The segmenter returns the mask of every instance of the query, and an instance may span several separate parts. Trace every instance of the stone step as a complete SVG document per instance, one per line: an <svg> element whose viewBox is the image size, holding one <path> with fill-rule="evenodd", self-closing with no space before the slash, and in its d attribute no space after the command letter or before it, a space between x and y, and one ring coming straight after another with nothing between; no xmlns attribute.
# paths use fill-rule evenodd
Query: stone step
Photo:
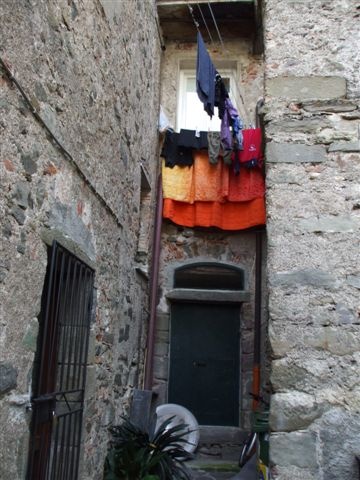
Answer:
<svg viewBox="0 0 360 480"><path fill-rule="evenodd" d="M200 426L200 439L196 454L197 460L205 462L208 460L221 461L228 461L237 462L241 451L242 446L248 434L240 428L236 427L210 426Z"/></svg>
<svg viewBox="0 0 360 480"><path fill-rule="evenodd" d="M204 426L202 425L199 427L200 431L200 444L239 444L243 443L249 433L245 431L238 427L224 426Z"/></svg>
<svg viewBox="0 0 360 480"><path fill-rule="evenodd" d="M228 461L207 459L200 459L198 458L194 460L187 463L187 465L190 469L192 473L193 480L225 480L233 478L239 471L239 467L236 463Z"/></svg>

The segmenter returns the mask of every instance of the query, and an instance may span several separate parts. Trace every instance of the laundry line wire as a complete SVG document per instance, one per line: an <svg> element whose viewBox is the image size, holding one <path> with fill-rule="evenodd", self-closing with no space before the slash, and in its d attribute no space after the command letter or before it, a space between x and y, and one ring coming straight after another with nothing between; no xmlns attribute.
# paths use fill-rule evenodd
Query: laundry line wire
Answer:
<svg viewBox="0 0 360 480"><path fill-rule="evenodd" d="M202 18L204 24L208 33L210 39L212 43L214 43L210 30L207 24L206 20L199 4L198 2L197 5L197 6Z"/></svg>
<svg viewBox="0 0 360 480"><path fill-rule="evenodd" d="M220 42L222 46L222 49L225 50L224 43L218 27L217 22L214 15L212 8L209 2L207 4L213 20L214 25L216 29Z"/></svg>
<svg viewBox="0 0 360 480"><path fill-rule="evenodd" d="M242 105L243 114L245 122L250 128L254 124L250 120L250 115L247 108L242 94L238 85L237 81L234 82L237 95L240 101L241 102L238 103ZM223 52L225 52L225 47L217 21L211 6L209 2L207 4L212 17L213 22L219 38L220 43L222 47ZM200 24L196 19L194 13L193 8L189 3L188 5L189 11L195 26L198 32L200 33ZM197 3L198 8L200 12L204 25L207 31L211 41L211 43L215 43L212 37L208 26L205 18L199 4Z"/></svg>

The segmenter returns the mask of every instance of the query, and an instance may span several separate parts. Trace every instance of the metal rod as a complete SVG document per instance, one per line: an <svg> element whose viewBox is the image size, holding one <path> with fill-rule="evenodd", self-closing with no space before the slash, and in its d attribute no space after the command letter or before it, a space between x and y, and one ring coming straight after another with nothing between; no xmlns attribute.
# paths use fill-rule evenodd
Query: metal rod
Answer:
<svg viewBox="0 0 360 480"><path fill-rule="evenodd" d="M253 375L253 409L255 410L258 406L260 394L260 388L261 374L260 370L261 364L261 310L262 288L262 232L255 232L256 244L255 271L255 298L254 321L254 352Z"/></svg>
<svg viewBox="0 0 360 480"><path fill-rule="evenodd" d="M60 327L61 331L60 338L61 339L60 346L62 349L62 353L60 363L61 367L60 371L60 375L58 384L58 388L60 391L64 388L63 385L64 367L69 336L68 333L69 327L69 323L65 321L69 313L64 311L68 308L68 302L66 301L69 297L69 292L71 269L71 258L69 255L67 265L67 275L66 282L65 291L64 295L66 300L63 303L62 314L62 318L60 318ZM60 357L60 350L59 352L59 359Z"/></svg>
<svg viewBox="0 0 360 480"><path fill-rule="evenodd" d="M224 44L218 27L215 17L213 13L212 7L211 7L210 3L208 3L208 7L210 11L213 21L214 24L219 38L220 42L222 46L222 48L224 48Z"/></svg>
<svg viewBox="0 0 360 480"><path fill-rule="evenodd" d="M162 190L162 178L160 173L158 177L157 188L157 199L155 225L154 231L152 263L150 285L150 313L149 326L147 340L147 349L145 369L145 375L144 388L147 390L151 390L153 383L153 365L154 349L156 326L156 316L157 294L159 267L161 233L162 221L162 205L163 201Z"/></svg>
<svg viewBox="0 0 360 480"><path fill-rule="evenodd" d="M202 11L200 6L198 2L197 5L197 6L202 18L204 24L208 33L210 39L213 44L213 39L210 31L205 18Z"/></svg>

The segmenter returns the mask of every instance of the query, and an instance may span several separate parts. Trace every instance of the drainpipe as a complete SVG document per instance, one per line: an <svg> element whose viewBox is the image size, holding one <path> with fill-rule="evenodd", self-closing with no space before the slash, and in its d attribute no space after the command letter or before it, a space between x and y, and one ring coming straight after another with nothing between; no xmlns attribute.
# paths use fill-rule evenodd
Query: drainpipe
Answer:
<svg viewBox="0 0 360 480"><path fill-rule="evenodd" d="M261 375L260 373L261 369L261 311L262 289L262 231L255 232L256 238L255 277L255 293L254 324L254 351L253 374L253 384L252 391L253 401L252 406L253 410L256 410L259 404ZM257 102L256 107L256 127L263 129L262 120L260 111L264 104L264 99L260 98Z"/></svg>
<svg viewBox="0 0 360 480"><path fill-rule="evenodd" d="M262 231L256 231L256 248L255 271L255 300L254 323L254 352L253 375L253 386L252 390L253 398L253 402L252 406L253 410L257 409L259 403L260 391L260 379L261 357L261 308L262 286Z"/></svg>
<svg viewBox="0 0 360 480"><path fill-rule="evenodd" d="M160 248L161 236L163 199L162 192L162 183L161 172L158 178L157 188L156 211L154 231L153 242L153 251L151 265L150 292L150 315L147 339L147 346L145 370L144 389L147 390L151 390L153 383L153 367L154 349L156 328L156 316L157 298L158 284L159 266Z"/></svg>

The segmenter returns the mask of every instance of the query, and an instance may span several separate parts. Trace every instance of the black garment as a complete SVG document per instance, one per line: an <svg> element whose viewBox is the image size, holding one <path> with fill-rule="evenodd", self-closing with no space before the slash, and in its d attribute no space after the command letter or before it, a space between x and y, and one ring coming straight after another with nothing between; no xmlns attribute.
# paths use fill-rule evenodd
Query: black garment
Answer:
<svg viewBox="0 0 360 480"><path fill-rule="evenodd" d="M180 147L185 147L197 149L208 149L208 141L207 132L201 131L199 137L196 136L195 130L181 129L179 134L178 145Z"/></svg>
<svg viewBox="0 0 360 480"><path fill-rule="evenodd" d="M172 168L176 165L190 166L194 164L193 163L192 148L181 146L178 145L179 138L179 134L175 132L167 130L165 139L161 153L161 156L165 158L165 166Z"/></svg>
<svg viewBox="0 0 360 480"><path fill-rule="evenodd" d="M222 79L220 75L221 74L216 73L215 88L215 103L214 103L218 108L218 115L220 119L222 119L224 115L225 111L225 100L229 97L228 92Z"/></svg>
<svg viewBox="0 0 360 480"><path fill-rule="evenodd" d="M196 76L196 89L199 98L204 105L204 109L211 118L214 113L215 89L215 80L216 70L212 62L201 35L198 31L197 38L197 53Z"/></svg>

